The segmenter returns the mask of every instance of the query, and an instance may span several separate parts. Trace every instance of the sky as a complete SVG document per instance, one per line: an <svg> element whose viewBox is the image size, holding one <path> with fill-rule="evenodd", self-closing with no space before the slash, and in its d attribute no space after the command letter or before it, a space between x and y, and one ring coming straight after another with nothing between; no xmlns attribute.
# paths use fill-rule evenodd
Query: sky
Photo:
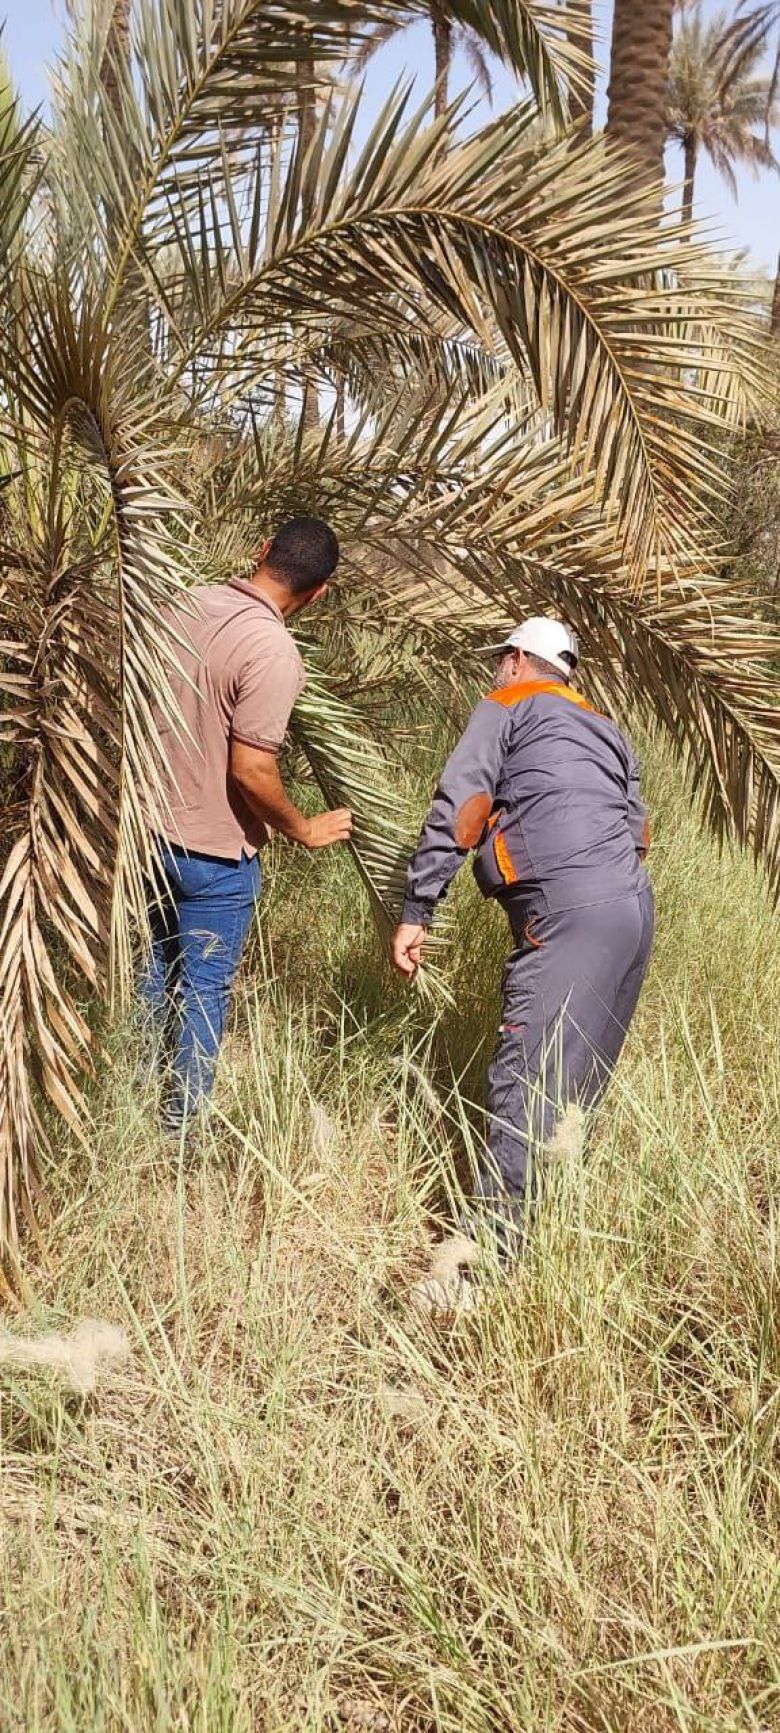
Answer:
<svg viewBox="0 0 780 1733"><path fill-rule="evenodd" d="M765 172L757 180L745 171L738 172L739 194L737 202L706 160L699 167L696 186L696 214L726 243L749 252L751 267L774 275L780 244L780 176ZM5 18L4 43L14 80L29 107L47 102L46 65L55 58L63 27L66 0L0 0L0 19ZM433 79L433 54L429 28L421 21L378 52L366 76L366 104L374 112L397 79L414 74L420 101ZM494 113L500 113L518 101L518 83L500 64L494 63ZM599 38L595 54L603 69L606 65L611 24L611 0L595 0L594 10ZM451 93L469 86L473 75L464 54L457 55ZM681 153L671 150L668 157L669 178L682 179ZM602 69L597 98L597 120L604 118L606 74ZM704 14L713 14L723 9L717 0L703 0ZM776 134L776 148L780 156L780 136ZM485 105L480 111L487 119L489 111Z"/></svg>

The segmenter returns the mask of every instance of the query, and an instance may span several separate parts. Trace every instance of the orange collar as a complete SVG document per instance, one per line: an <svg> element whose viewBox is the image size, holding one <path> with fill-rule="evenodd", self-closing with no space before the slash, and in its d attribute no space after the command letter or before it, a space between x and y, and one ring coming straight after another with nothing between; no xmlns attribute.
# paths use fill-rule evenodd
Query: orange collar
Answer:
<svg viewBox="0 0 780 1733"><path fill-rule="evenodd" d="M487 694L487 698L506 707L510 707L538 694L554 694L582 708L589 710L593 708L580 694L574 691L563 682L547 681L542 680L519 682L505 688L495 690Z"/></svg>

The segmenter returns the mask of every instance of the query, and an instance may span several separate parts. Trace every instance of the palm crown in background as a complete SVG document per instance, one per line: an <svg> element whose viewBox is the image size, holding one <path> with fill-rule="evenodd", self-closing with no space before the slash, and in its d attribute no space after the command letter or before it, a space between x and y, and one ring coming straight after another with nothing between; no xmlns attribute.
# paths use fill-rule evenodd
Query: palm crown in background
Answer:
<svg viewBox="0 0 780 1733"><path fill-rule="evenodd" d="M445 112L448 103L450 78L453 54L460 49L465 53L478 87L488 100L492 100L492 85L489 58L481 37L474 28L454 23L446 5L436 0L430 0L429 12L434 51L435 82L434 111L437 118ZM372 55L401 32L412 21L402 13L397 17L377 26L355 59L355 68L358 72Z"/></svg>
<svg viewBox="0 0 780 1733"><path fill-rule="evenodd" d="M737 193L736 166L746 166L754 171L779 168L771 143L771 129L775 119L772 80L758 71L764 56L764 43L756 36L743 43L729 31L729 15L724 9L705 22L700 5L685 8L673 41L666 96L666 123L668 136L680 144L684 155L683 216L688 221L693 215L695 175L700 153L706 154L735 197Z"/></svg>
<svg viewBox="0 0 780 1733"><path fill-rule="evenodd" d="M81 978L101 993L126 981L143 912L144 804L157 779L151 705L170 707L167 676L177 645L162 632L159 610L197 577L218 579L245 567L260 536L288 512L315 509L332 521L344 544L343 579L304 644L311 680L293 734L326 798L355 808L354 855L381 920L392 913L414 817L400 811L387 719L445 677L470 674L475 641L525 608L559 610L576 622L595 693L634 704L669 728L717 828L735 830L779 872L777 718L763 661L777 647L757 608L720 575L716 527L730 488L730 442L763 393L762 339L737 276L719 269L680 228L659 226L656 188L626 179L628 159L601 138L581 144L564 130L568 88L582 73L575 12L540 0L451 0L451 27L471 29L525 78L531 101L465 139L451 111L415 113L393 96L358 149L350 64L377 32L428 7L321 0L291 12L280 0L136 0L128 46L110 4L76 11L49 130L26 128L7 104L0 139L3 224L0 368L3 773L7 807L0 912L0 1241L9 1252L35 1196L44 1097L77 1128L84 1121L78 1083L93 1041L79 1004ZM561 137L539 139L540 108Z"/></svg>

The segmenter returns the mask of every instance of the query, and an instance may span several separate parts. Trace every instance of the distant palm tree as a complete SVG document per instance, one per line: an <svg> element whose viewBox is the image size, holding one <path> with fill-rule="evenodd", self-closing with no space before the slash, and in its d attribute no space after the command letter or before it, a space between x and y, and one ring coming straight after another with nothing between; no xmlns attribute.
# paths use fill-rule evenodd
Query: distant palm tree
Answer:
<svg viewBox="0 0 780 1733"><path fill-rule="evenodd" d="M582 122L584 130L591 134L593 129L596 69L594 58L593 19L591 0L568 0L567 9L573 28L575 45L581 50L586 59L581 84L573 86L570 93L570 117L573 122Z"/></svg>
<svg viewBox="0 0 780 1733"><path fill-rule="evenodd" d="M770 78L770 90L773 103L780 87L780 0L743 0L738 0L735 15L726 32L727 39L739 47L756 46L773 53L773 66Z"/></svg>
<svg viewBox="0 0 780 1733"><path fill-rule="evenodd" d="M763 53L763 43L756 35L744 41L733 35L728 14L722 10L705 21L700 3L685 11L673 43L666 98L666 134L681 145L684 157L683 217L688 221L693 215L695 176L700 153L704 151L736 199L737 195L736 165L745 165L757 173L764 168L780 168L773 151L768 130L773 118L772 80L755 72Z"/></svg>
<svg viewBox="0 0 780 1733"><path fill-rule="evenodd" d="M728 37L743 46L753 43L772 53L773 61L769 84L771 100L773 107L780 87L780 0L759 0L758 5L748 0L738 0L735 17L728 31ZM780 257L777 267L771 312L770 327L773 335L780 338Z"/></svg>
<svg viewBox="0 0 780 1733"><path fill-rule="evenodd" d="M447 107L449 80L454 53L459 47L465 51L480 89L488 101L492 101L492 80L485 46L475 28L454 21L449 7L440 0L429 0L428 8L433 36L435 73L435 114L437 119ZM377 26L366 39L357 59L358 67L365 64L379 49L416 21L412 16L401 14Z"/></svg>

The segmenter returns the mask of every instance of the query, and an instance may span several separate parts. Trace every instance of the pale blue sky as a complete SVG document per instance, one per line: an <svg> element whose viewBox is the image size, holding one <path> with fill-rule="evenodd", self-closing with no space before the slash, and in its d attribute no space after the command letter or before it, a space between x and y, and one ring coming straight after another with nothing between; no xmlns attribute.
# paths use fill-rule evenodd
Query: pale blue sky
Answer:
<svg viewBox="0 0 780 1733"><path fill-rule="evenodd" d="M705 160L697 176L697 215L716 224L718 233L733 246L749 249L753 266L774 273L780 241L780 177L765 172L757 181L743 171L739 178L739 198L736 203ZM45 101L47 92L46 64L55 57L65 14L64 0L0 0L0 18L6 17L4 40L13 75L30 107ZM430 34L425 23L418 23L378 54L367 75L367 99L375 107L400 74L415 71L421 94L433 79L433 58ZM500 65L495 66L494 112L501 112L517 100L517 84ZM601 40L596 57L605 65L609 38L611 0L596 0L595 9ZM468 84L471 76L468 64L459 56L455 68L454 89ZM670 153L670 175L682 175L680 153ZM705 0L705 10L712 13L720 9L717 0ZM601 78L600 101L603 112L605 78Z"/></svg>

